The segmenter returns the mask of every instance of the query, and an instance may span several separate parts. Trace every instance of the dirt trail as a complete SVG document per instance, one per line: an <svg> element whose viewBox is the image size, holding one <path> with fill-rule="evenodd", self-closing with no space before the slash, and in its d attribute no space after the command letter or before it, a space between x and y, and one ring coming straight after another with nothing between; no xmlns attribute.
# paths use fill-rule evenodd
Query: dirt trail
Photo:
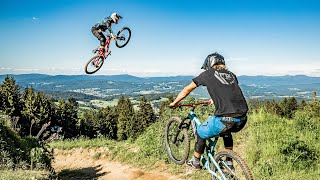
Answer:
<svg viewBox="0 0 320 180"><path fill-rule="evenodd" d="M175 180L180 178L170 175L164 172L146 172L142 170L126 165L108 160L104 155L109 150L106 148L90 149L86 149L78 148L80 149L64 150L55 150L54 156L55 158L53 166L60 179L94 179L127 180L131 179L146 180ZM101 156L98 158L96 153L101 153Z"/></svg>

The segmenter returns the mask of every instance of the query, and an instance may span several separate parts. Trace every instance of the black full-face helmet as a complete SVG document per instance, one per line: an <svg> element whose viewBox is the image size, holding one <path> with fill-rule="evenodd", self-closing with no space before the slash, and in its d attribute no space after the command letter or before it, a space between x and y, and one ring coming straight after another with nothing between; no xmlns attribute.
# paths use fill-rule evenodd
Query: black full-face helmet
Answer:
<svg viewBox="0 0 320 180"><path fill-rule="evenodd" d="M203 64L201 68L202 69L207 70L211 68L212 66L217 65L225 65L225 62L224 57L216 52L215 53L208 55Z"/></svg>

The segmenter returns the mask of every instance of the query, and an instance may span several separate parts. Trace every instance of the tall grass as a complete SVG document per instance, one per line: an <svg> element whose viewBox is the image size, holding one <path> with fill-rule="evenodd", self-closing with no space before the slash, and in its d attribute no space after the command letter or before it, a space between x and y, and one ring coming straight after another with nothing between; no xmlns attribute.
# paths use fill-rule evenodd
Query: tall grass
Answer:
<svg viewBox="0 0 320 180"><path fill-rule="evenodd" d="M297 111L293 119L282 118L274 114L268 112L263 108L250 114L248 118L248 123L244 129L238 133L234 134L235 144L235 150L240 152L241 156L245 159L252 171L255 179L318 179L320 176L320 145L319 141L320 129L320 119L318 114L311 113L305 110ZM184 117L187 113L189 109L182 109L178 110L166 110L160 118L153 124L140 136L135 141L131 140L123 141L113 141L102 138L96 139L86 139L72 140L61 142L56 142L49 144L56 148L67 149L79 147L87 147L87 148L104 146L109 148L108 156L112 159L133 165L141 168L152 169L161 167L172 173L181 175L182 178L201 179L209 179L207 172L203 171L196 172L192 174L186 174L186 168L172 163L167 154L164 144L164 130L166 123L170 117L175 116ZM199 109L198 114L201 119L205 120L212 112L207 109ZM191 142L191 155L193 150L193 142ZM222 146L221 139L219 145Z"/></svg>
<svg viewBox="0 0 320 180"><path fill-rule="evenodd" d="M308 112L304 111L300 111L296 112L296 116L292 119L281 118L273 114L267 112L263 109L260 109L259 111L251 115L246 130L245 130L248 136L246 144L246 157L256 179L317 179L320 175L320 164L319 153L320 147L319 138L320 122L318 117L308 118Z"/></svg>

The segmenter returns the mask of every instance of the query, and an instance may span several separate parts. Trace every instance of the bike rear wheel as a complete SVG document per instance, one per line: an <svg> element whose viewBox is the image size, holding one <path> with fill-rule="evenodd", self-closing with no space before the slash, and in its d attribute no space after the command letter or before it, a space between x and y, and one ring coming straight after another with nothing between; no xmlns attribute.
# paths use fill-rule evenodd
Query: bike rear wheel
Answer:
<svg viewBox="0 0 320 180"><path fill-rule="evenodd" d="M228 150L224 150L215 154L214 158L223 172L227 179L236 180L253 180L253 177L251 172L245 161L236 153L234 151ZM226 158L231 158L233 163L233 168L230 168L227 164ZM214 176L213 179L215 179Z"/></svg>
<svg viewBox="0 0 320 180"><path fill-rule="evenodd" d="M116 45L118 48L121 48L127 45L131 37L131 30L127 27L125 27L120 30L119 31L117 34L117 38Z"/></svg>
<svg viewBox="0 0 320 180"><path fill-rule="evenodd" d="M92 57L87 63L85 66L85 72L88 74L92 74L98 71L102 66L104 62L104 58L101 56L97 55L93 57Z"/></svg>
<svg viewBox="0 0 320 180"><path fill-rule="evenodd" d="M189 155L190 149L190 143L189 134L188 136L187 128L183 128L179 129L179 126L181 122L181 119L177 117L172 117L168 122L166 126L165 133L165 145L169 156L171 160L175 163L180 165L184 164L187 159Z"/></svg>

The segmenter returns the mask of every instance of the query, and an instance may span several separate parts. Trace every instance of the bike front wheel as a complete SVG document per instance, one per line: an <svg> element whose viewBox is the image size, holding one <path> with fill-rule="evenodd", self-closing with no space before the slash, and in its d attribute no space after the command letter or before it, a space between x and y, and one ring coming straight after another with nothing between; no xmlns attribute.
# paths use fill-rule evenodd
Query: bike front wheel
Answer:
<svg viewBox="0 0 320 180"><path fill-rule="evenodd" d="M92 57L87 63L85 66L85 72L88 74L92 74L98 71L102 66L104 62L104 58L101 56L97 55L93 57Z"/></svg>
<svg viewBox="0 0 320 180"><path fill-rule="evenodd" d="M117 38L116 45L118 48L121 48L127 45L131 37L131 30L127 27L125 27L120 30L119 31L117 34Z"/></svg>
<svg viewBox="0 0 320 180"><path fill-rule="evenodd" d="M214 158L216 162L217 162L225 177L229 180L229 179L234 180L232 179L239 180L253 180L253 177L251 172L245 161L236 153L234 151L228 150L224 150L215 154ZM227 160L231 161L229 160L232 159L232 165L228 165ZM219 172L217 171L216 171L217 173ZM215 179L214 176L213 179Z"/></svg>
<svg viewBox="0 0 320 180"><path fill-rule="evenodd" d="M180 128L179 130L179 126L181 123L181 119L177 117L172 117L168 122L165 129L165 145L169 156L171 160L175 163L180 165L184 164L187 159L189 155L190 149L190 141L189 136L187 130L187 128Z"/></svg>

